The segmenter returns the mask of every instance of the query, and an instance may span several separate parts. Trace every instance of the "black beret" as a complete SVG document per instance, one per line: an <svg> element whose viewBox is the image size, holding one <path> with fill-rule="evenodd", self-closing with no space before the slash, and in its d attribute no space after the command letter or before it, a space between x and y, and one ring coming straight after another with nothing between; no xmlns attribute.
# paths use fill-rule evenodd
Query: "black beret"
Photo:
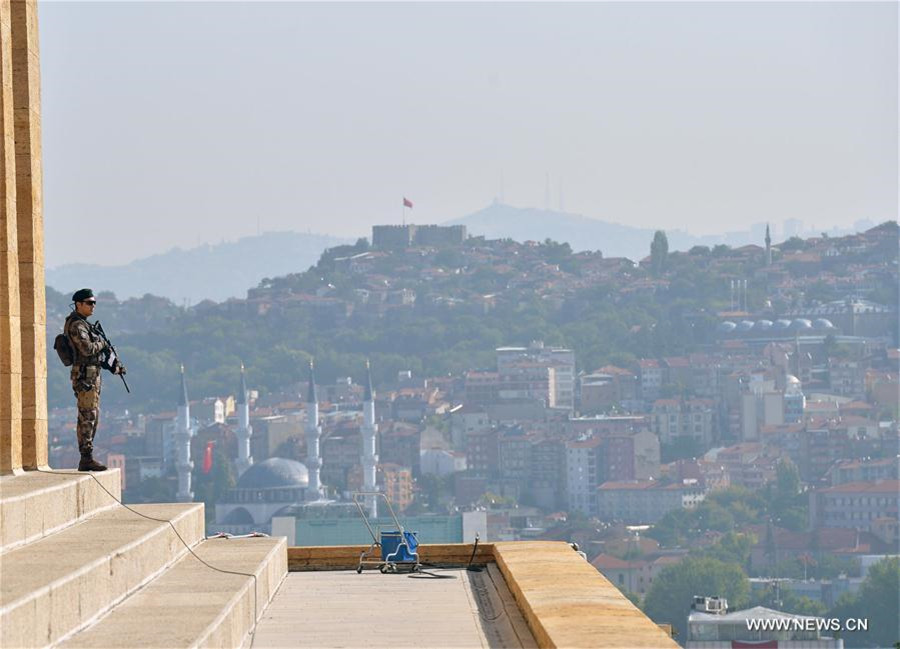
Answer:
<svg viewBox="0 0 900 649"><path fill-rule="evenodd" d="M93 291L89 288L84 288L75 292L72 296L72 302L82 302L95 297L94 296Z"/></svg>

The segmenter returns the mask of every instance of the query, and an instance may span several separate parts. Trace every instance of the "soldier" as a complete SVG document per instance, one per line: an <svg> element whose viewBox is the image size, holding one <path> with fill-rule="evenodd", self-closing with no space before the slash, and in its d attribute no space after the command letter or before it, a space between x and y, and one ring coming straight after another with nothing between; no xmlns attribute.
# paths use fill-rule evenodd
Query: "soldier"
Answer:
<svg viewBox="0 0 900 649"><path fill-rule="evenodd" d="M101 387L101 376L100 371L108 352L108 346L86 319L93 315L96 300L91 289L85 288L75 292L72 297L74 309L67 318L64 327L64 332L70 343L73 355L73 363L71 371L72 386L77 400L78 415L77 424L77 437L81 459L78 467L78 471L104 471L107 467L93 459L93 442L99 419L99 406ZM125 367L117 362L110 369L114 374L125 374Z"/></svg>

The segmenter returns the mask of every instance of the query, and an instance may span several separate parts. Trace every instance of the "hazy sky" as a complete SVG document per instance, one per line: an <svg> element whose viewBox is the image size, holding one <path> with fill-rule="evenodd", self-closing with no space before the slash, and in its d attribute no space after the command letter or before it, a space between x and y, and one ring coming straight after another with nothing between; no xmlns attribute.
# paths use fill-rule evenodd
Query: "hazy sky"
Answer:
<svg viewBox="0 0 900 649"><path fill-rule="evenodd" d="M750 222L795 218L822 227L898 218L898 16L896 3L620 3L536 4L86 3L40 2L46 250L48 267L79 260L115 264L178 246L232 239L265 230L308 230L345 236L366 236L372 223L400 222L403 195L416 203L408 217L415 222L441 222L482 208L496 197L516 206L544 207L549 173L551 208L559 208L561 185L565 211L642 227L680 227L700 234L740 229Z"/></svg>

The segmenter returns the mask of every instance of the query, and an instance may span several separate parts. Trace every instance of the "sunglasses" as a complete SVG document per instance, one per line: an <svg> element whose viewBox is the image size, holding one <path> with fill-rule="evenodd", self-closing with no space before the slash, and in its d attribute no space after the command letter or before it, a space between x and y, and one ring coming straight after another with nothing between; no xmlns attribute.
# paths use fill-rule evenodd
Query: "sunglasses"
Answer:
<svg viewBox="0 0 900 649"><path fill-rule="evenodd" d="M84 304L86 304L90 306L94 306L96 305L96 301L85 301Z"/></svg>

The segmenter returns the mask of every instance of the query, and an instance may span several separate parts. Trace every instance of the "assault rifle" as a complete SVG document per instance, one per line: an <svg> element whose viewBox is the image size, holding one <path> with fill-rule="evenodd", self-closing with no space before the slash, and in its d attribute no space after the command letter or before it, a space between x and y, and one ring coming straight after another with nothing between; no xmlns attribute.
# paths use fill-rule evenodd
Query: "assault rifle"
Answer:
<svg viewBox="0 0 900 649"><path fill-rule="evenodd" d="M115 374L117 366L121 365L115 348L105 333L99 320L92 325L95 331L102 339L106 344L108 349L106 357L102 363L101 366ZM119 373L127 392L130 393L130 390L124 376L124 373Z"/></svg>

